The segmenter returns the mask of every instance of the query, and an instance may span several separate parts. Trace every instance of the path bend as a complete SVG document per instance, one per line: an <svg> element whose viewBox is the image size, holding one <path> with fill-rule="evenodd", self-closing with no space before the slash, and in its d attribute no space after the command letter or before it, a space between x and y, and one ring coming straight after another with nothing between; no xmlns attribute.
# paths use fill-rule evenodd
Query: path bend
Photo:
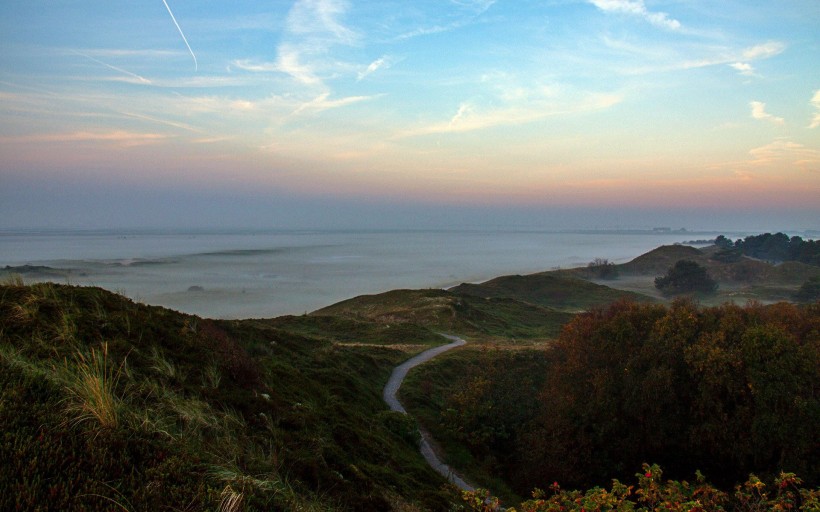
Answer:
<svg viewBox="0 0 820 512"><path fill-rule="evenodd" d="M407 412L396 396L401 385L409 370L416 366L426 362L439 355L454 348L465 345L466 341L456 336L441 334L452 342L451 343L429 349L409 359L394 369L383 391L383 398L391 410L406 414ZM434 451L431 444L432 438L428 432L420 428L421 435L420 452L432 468L463 490L468 491L474 491L475 487L456 474L453 469L442 461Z"/></svg>

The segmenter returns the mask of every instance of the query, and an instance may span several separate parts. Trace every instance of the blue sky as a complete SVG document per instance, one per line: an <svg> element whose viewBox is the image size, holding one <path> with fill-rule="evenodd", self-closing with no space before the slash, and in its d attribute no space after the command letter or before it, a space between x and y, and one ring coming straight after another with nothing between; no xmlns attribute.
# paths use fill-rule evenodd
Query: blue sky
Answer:
<svg viewBox="0 0 820 512"><path fill-rule="evenodd" d="M311 224L361 218L364 203L387 224L438 208L462 207L465 219L484 207L488 219L503 211L540 212L597 211L587 222L605 226L618 211L626 224L681 221L703 223L755 218L758 226L768 219L806 229L820 229L820 2L809 0L783 2L674 0L416 1L412 2L319 0L230 2L203 0L108 2L4 2L0 13L0 222L6 226L112 223L156 223L175 215L196 223L230 219L272 226L296 222L310 209ZM330 204L325 216L315 211Z"/></svg>

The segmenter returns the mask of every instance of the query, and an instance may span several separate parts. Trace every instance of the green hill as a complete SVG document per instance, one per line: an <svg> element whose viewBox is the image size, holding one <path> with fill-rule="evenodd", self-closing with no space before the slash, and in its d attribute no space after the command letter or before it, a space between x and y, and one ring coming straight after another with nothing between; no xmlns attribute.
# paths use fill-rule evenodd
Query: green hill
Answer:
<svg viewBox="0 0 820 512"><path fill-rule="evenodd" d="M311 315L328 315L376 322L390 325L415 324L442 331L477 337L534 338L550 338L557 335L561 326L571 318L572 314L506 297L482 297L436 289L420 290L396 290L380 294L355 297L316 311Z"/></svg>
<svg viewBox="0 0 820 512"><path fill-rule="evenodd" d="M679 260L692 260L702 265L706 264L709 260L708 256L698 249L687 245L672 245L668 246L662 246L637 257L629 262L618 266L619 271L623 274L633 274L657 276L663 274Z"/></svg>
<svg viewBox="0 0 820 512"><path fill-rule="evenodd" d="M564 311L578 312L597 306L604 305L622 299L629 299L639 301L652 300L637 293L618 290L602 285L593 283L557 272L545 272L528 275L502 276L480 284L462 284L448 290L456 294L498 299L499 298L511 299Z"/></svg>
<svg viewBox="0 0 820 512"><path fill-rule="evenodd" d="M415 510L446 510L454 497L442 478L428 467L417 451L415 423L405 416L387 411L380 392L393 367L407 357L406 349L445 341L424 328L410 325L401 329L325 317L292 317L272 320L214 321L136 303L102 289L42 284L30 286L0 285L0 461L0 510ZM344 331L380 347L350 345Z"/></svg>

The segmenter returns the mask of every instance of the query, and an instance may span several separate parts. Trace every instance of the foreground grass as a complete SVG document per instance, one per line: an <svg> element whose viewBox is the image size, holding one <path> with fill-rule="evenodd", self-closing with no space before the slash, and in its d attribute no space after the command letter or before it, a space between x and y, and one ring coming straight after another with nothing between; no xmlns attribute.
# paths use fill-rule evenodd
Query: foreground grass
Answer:
<svg viewBox="0 0 820 512"><path fill-rule="evenodd" d="M212 321L136 303L100 289L44 284L27 286L15 281L0 287L0 484L0 510L447 510L456 495L417 453L414 421L386 410L380 392L393 366L406 359L408 347L425 347L445 340L421 327L395 329L325 318L297 317L278 320ZM361 334L368 346L344 345Z"/></svg>

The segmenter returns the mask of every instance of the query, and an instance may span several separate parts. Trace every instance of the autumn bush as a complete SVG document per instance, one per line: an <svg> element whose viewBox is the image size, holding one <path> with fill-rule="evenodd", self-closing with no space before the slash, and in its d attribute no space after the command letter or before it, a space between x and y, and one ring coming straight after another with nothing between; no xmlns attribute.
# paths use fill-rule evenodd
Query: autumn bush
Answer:
<svg viewBox="0 0 820 512"><path fill-rule="evenodd" d="M626 485L614 479L609 490L603 487L594 487L583 491L562 489L558 482L551 484L547 491L537 489L532 492L532 499L522 502L519 507L503 509L509 512L580 512L606 511L633 512L663 511L674 512L758 511L820 511L820 489L812 489L804 486L802 480L796 474L780 472L768 486L753 474L745 482L735 487L734 492L723 492L707 482L701 473L697 472L695 482L662 479L662 469L657 465L643 464L642 471L636 474L637 485ZM456 510L475 512L494 512L501 509L501 502L485 490L463 492L463 503Z"/></svg>
<svg viewBox="0 0 820 512"><path fill-rule="evenodd" d="M765 306L758 303L704 307L680 298L670 306L621 302L578 315L565 326L558 340L541 353L541 365L505 357L497 365L487 361L474 367L453 386L441 415L451 430L479 460L495 463L502 477L519 495L526 496L534 488L558 480L572 488L589 488L628 478L643 461L658 461L672 478L684 478L700 469L719 489L730 489L753 473L770 480L783 471L798 473L810 485L820 484L820 446L817 442L817 426L820 422L820 304L800 306L784 303ZM539 366L538 390L532 391L533 369ZM517 392L511 382L522 382Z"/></svg>

